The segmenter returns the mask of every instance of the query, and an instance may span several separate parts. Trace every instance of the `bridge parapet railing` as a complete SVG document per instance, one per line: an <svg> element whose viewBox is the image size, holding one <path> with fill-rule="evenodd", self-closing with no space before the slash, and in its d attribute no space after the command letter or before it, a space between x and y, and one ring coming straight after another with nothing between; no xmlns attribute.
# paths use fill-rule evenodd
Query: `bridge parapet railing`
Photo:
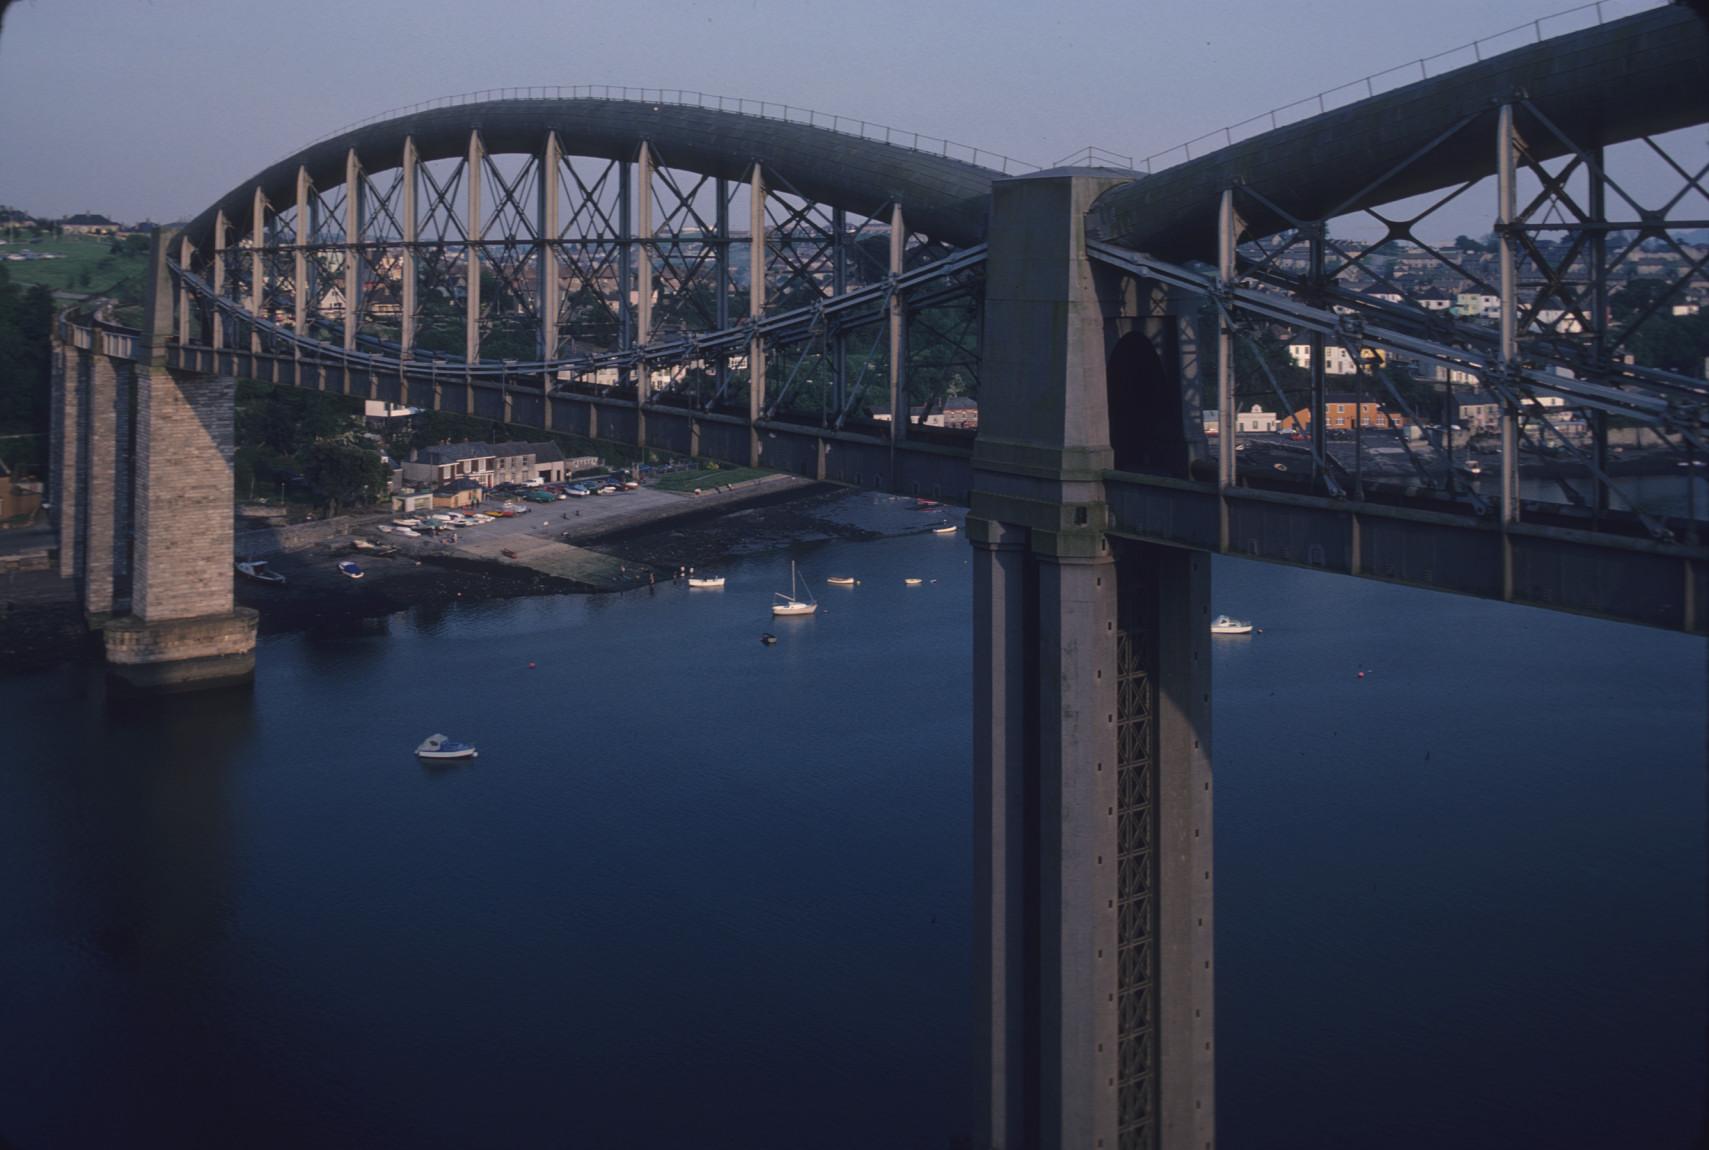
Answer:
<svg viewBox="0 0 1709 1150"><path fill-rule="evenodd" d="M1547 15L1450 49L1384 69L1216 129L1140 159L1139 170L1154 173L1264 133L1528 45L1666 5L1669 0L1597 0Z"/></svg>
<svg viewBox="0 0 1709 1150"><path fill-rule="evenodd" d="M493 88L451 95L385 111L344 126L313 141L318 144L375 123L436 109L499 100L538 100L593 99L702 108L809 126L913 151L958 160L1005 175L1023 174L1040 170L1040 165L974 146L865 119L822 112L790 104L708 93L694 90L587 84Z"/></svg>

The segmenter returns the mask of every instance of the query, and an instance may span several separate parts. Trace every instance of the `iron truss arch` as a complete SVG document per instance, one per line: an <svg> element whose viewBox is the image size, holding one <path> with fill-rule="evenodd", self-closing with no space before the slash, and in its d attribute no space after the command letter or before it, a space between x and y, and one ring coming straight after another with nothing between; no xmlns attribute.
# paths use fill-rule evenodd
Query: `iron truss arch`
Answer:
<svg viewBox="0 0 1709 1150"><path fill-rule="evenodd" d="M304 149L245 181L185 227L170 252L179 290L179 343L270 355L346 371L465 379L469 388L538 388L545 400L560 391L709 411L746 409L750 419L798 419L830 428L941 408L947 397L976 393L984 231L991 183L1003 173L965 160L814 125L683 103L579 96L488 100L428 108L360 126Z"/></svg>

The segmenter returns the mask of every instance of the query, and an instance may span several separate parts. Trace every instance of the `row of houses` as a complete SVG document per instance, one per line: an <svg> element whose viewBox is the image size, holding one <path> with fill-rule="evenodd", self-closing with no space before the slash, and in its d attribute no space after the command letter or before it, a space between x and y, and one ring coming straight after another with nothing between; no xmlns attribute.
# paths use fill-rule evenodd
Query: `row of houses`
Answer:
<svg viewBox="0 0 1709 1150"><path fill-rule="evenodd" d="M496 444L473 442L437 445L416 449L397 471L393 503L403 510L415 510L422 506L459 507L478 502L483 492L499 486L563 482L577 472L598 468L602 464L597 456L566 457L558 444L515 442Z"/></svg>
<svg viewBox="0 0 1709 1150"><path fill-rule="evenodd" d="M1332 431L1349 431L1357 429L1405 431L1417 436L1405 414L1388 410L1384 403L1347 393L1326 393L1324 400L1324 427ZM1582 413L1558 396L1542 395L1524 399L1520 417L1522 426L1541 435L1544 422L1554 432L1544 437L1546 444L1563 439L1574 444L1588 441L1591 431ZM1285 416L1265 410L1261 404L1253 404L1248 410L1236 412L1236 429L1238 434L1308 433L1314 418L1309 404ZM1471 435L1496 434L1499 430L1504 406L1487 392L1477 391L1454 402L1456 433L1461 430ZM1204 411L1204 427L1207 435L1219 435L1218 411Z"/></svg>

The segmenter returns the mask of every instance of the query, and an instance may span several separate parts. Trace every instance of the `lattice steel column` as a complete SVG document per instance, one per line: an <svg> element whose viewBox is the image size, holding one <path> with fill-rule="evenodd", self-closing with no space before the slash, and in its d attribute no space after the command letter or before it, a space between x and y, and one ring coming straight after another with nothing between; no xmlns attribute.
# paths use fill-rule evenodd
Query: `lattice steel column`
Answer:
<svg viewBox="0 0 1709 1150"><path fill-rule="evenodd" d="M265 295L266 269L262 249L266 243L266 200L259 184L253 189L251 218L250 293L248 304L250 316L254 318L262 318L263 302ZM260 329L251 324L249 346L252 353L259 353L262 348Z"/></svg>
<svg viewBox="0 0 1709 1150"><path fill-rule="evenodd" d="M345 213L344 284L343 347L347 352L355 349L360 313L362 216L361 167L355 148L347 149L345 169Z"/></svg>
<svg viewBox="0 0 1709 1150"><path fill-rule="evenodd" d="M750 185L750 317L756 321L764 315L766 296L766 248L765 181L761 165L756 162L753 168ZM759 465L761 447L757 424L764 408L766 383L765 346L756 329L749 346L748 424L750 441L749 465Z"/></svg>
<svg viewBox="0 0 1709 1150"><path fill-rule="evenodd" d="M400 359L412 359L415 343L417 312L417 258L416 247L418 236L418 158L413 137L405 137L402 159L402 221L400 242L401 252L401 290Z"/></svg>
<svg viewBox="0 0 1709 1150"><path fill-rule="evenodd" d="M299 165L296 184L295 239L293 283L293 333L300 338L305 337L309 287L308 263L309 259L308 245L313 241L315 229L310 206L310 184L307 168ZM301 345L294 349L295 356L301 359Z"/></svg>
<svg viewBox="0 0 1709 1150"><path fill-rule="evenodd" d="M560 246L559 210L561 147L554 131L549 131L544 145L538 188L537 224L542 246L538 274L538 289L541 306L540 357L548 363L557 357L560 316L559 250ZM544 373L542 384L544 391L543 418L548 429L552 426L551 392L555 383L554 372L549 367Z"/></svg>
<svg viewBox="0 0 1709 1150"><path fill-rule="evenodd" d="M179 344L186 345L191 342L191 327L194 304L190 292L180 284L177 290L177 327ZM190 269L195 250L188 236L180 236L178 259L180 267L186 270Z"/></svg>
<svg viewBox="0 0 1709 1150"><path fill-rule="evenodd" d="M1515 243L1511 230L1516 214L1516 154L1512 104L1502 104L1498 120L1498 222L1497 231L1500 255L1500 354L1503 373L1508 374L1518 367L1517 310L1517 280ZM1519 521L1517 411L1514 398L1509 397L1504 404L1501 426L1502 459L1501 466L1500 513L1504 525Z"/></svg>
<svg viewBox="0 0 1709 1150"><path fill-rule="evenodd" d="M654 162L648 143L640 143L637 161L637 208L636 345L644 347L652 338L653 287L653 253L652 244L654 237L653 184ZM636 363L636 446L644 450L647 442L645 407L650 397L651 369L645 359Z"/></svg>
<svg viewBox="0 0 1709 1150"><path fill-rule="evenodd" d="M224 301L225 295L227 234L229 225L223 209L216 212L213 234L213 261L211 271L211 283L215 301ZM216 350L224 347L224 330L225 320L223 312L216 306L211 312L211 346Z"/></svg>
<svg viewBox="0 0 1709 1150"><path fill-rule="evenodd" d="M468 156L467 221L465 280L466 308L465 357L466 367L472 367L479 358L481 341L480 322L481 295L480 284L480 240L482 232L481 215L481 187L483 175L481 134L477 130L470 133ZM465 413L472 413L473 388L465 386Z"/></svg>
<svg viewBox="0 0 1709 1150"><path fill-rule="evenodd" d="M1229 317L1218 312L1218 479L1220 487L1229 488L1236 483L1234 345L1233 332ZM1218 244L1218 276L1220 285L1226 288L1234 283L1238 225L1233 202L1234 190L1230 188L1222 192L1219 209ZM1225 521L1223 547L1227 546Z"/></svg>
<svg viewBox="0 0 1709 1150"><path fill-rule="evenodd" d="M890 298L888 323L889 341L889 398L891 414L890 436L893 442L906 438L908 421L911 415L906 388L904 359L906 314L901 296L897 293ZM892 206L889 257L889 272L892 277L899 276L904 269L906 233L902 205L898 202Z"/></svg>

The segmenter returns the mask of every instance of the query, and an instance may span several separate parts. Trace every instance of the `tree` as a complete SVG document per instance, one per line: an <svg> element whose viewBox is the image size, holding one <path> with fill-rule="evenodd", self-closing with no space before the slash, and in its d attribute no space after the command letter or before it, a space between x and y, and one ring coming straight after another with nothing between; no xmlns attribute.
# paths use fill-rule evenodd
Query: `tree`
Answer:
<svg viewBox="0 0 1709 1150"><path fill-rule="evenodd" d="M339 507L373 502L383 492L388 481L387 471L379 455L374 451L348 443L322 442L313 445L303 454L302 465L304 477L319 495L327 501L329 515L336 514Z"/></svg>

